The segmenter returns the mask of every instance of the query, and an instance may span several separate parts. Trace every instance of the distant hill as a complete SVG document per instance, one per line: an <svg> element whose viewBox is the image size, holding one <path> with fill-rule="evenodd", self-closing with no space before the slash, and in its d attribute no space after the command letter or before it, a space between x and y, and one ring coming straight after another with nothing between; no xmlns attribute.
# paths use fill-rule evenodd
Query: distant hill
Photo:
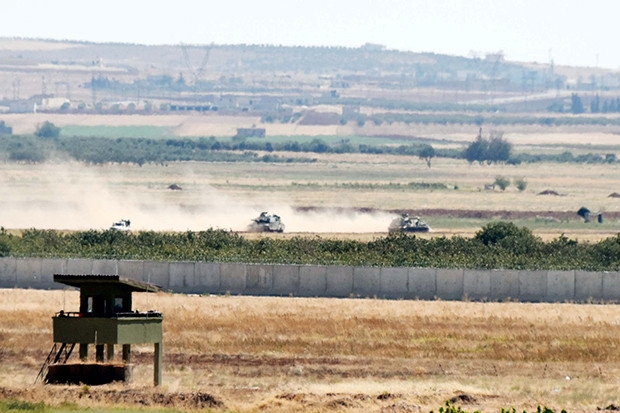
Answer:
<svg viewBox="0 0 620 413"><path fill-rule="evenodd" d="M0 38L0 93L4 103L36 98L40 109L53 97L55 105L73 108L110 108L115 105L119 110L149 104L179 110L219 110L224 109L257 110L264 113L287 104L308 105L337 103L341 105L359 106L362 102L372 100L375 106L410 109L454 110L454 105L495 106L501 101L502 110L523 110L525 100L533 111L539 111L553 104L561 109L572 92L615 94L620 88L620 73L606 70L558 67L505 61L502 54L490 54L476 59L430 53L418 53L390 50L377 45L367 45L357 48L333 47L293 47L262 45L173 45L151 46L132 44L106 44L38 39L22 39Z"/></svg>

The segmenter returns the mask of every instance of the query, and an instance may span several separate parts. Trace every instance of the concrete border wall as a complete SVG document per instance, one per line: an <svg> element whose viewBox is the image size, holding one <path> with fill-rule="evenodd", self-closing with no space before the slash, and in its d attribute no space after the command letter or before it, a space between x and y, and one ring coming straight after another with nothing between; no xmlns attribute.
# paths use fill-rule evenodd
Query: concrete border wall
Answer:
<svg viewBox="0 0 620 413"><path fill-rule="evenodd" d="M366 267L307 265L252 264L236 263L135 261L127 260L51 259L2 257L0 261L0 288L62 289L66 287L53 282L53 274L118 274L134 279L159 284L164 290L179 293L314 297L370 297L396 299L551 302L620 302L620 272L552 271L476 270L393 267Z"/></svg>

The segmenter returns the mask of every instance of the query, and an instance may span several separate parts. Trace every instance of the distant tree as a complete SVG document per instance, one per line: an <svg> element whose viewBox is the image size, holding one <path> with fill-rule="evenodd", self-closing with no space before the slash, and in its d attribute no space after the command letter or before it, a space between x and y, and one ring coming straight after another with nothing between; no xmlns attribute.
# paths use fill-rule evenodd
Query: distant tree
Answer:
<svg viewBox="0 0 620 413"><path fill-rule="evenodd" d="M600 111L600 99L598 93L595 98L591 101L590 108L590 112L593 113L599 113Z"/></svg>
<svg viewBox="0 0 620 413"><path fill-rule="evenodd" d="M488 147L488 141L482 137L481 129L479 134L475 141L470 144L464 151L464 158L470 163L476 162L482 163L486 158L486 154Z"/></svg>
<svg viewBox="0 0 620 413"><path fill-rule="evenodd" d="M309 143L310 151L317 153L325 153L329 151L329 145L322 140L317 138L315 138Z"/></svg>
<svg viewBox="0 0 620 413"><path fill-rule="evenodd" d="M435 157L436 153L435 150L432 145L423 145L421 149L419 151L419 157L420 159L424 159L426 162L428 167L431 168L431 161L433 157Z"/></svg>
<svg viewBox="0 0 620 413"><path fill-rule="evenodd" d="M511 155L512 145L503 138L503 133L499 132L493 132L489 140L482 137L482 131L480 130L479 134L475 141L470 144L464 151L463 156L468 162L472 163L476 161L480 163L486 162L490 164L495 163L505 162L509 160Z"/></svg>
<svg viewBox="0 0 620 413"><path fill-rule="evenodd" d="M583 206L577 211L577 215L578 215L583 218L585 222L590 222L590 217L591 211L587 208Z"/></svg>
<svg viewBox="0 0 620 413"><path fill-rule="evenodd" d="M6 121L0 121L0 134L12 135L12 127L6 125L5 122Z"/></svg>
<svg viewBox="0 0 620 413"><path fill-rule="evenodd" d="M176 82L177 86L184 87L186 86L186 82L184 78L183 73L179 73L179 76Z"/></svg>
<svg viewBox="0 0 620 413"><path fill-rule="evenodd" d="M512 147L510 143L503 138L503 134L499 134L490 138L487 150L486 157L487 162L492 163L506 162L510 158Z"/></svg>
<svg viewBox="0 0 620 413"><path fill-rule="evenodd" d="M584 112L584 109L582 101L580 97L575 93L574 92L571 96L571 110L570 108L571 113L576 114L580 114Z"/></svg>
<svg viewBox="0 0 620 413"><path fill-rule="evenodd" d="M54 124L46 120L43 124L39 124L36 129L35 134L37 137L44 138L58 138L60 134L60 128L55 126Z"/></svg>

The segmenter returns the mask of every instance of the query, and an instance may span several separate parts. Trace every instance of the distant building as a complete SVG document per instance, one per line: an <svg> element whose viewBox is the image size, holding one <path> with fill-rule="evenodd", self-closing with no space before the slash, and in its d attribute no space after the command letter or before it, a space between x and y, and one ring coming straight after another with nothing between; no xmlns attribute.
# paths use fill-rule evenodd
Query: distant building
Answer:
<svg viewBox="0 0 620 413"><path fill-rule="evenodd" d="M248 138L252 137L257 138L263 138L266 136L266 132L265 128L237 128L237 132L236 137Z"/></svg>
<svg viewBox="0 0 620 413"><path fill-rule="evenodd" d="M485 56L485 60L489 62L494 62L503 63L504 61L504 54L502 51L495 53L487 53Z"/></svg>
<svg viewBox="0 0 620 413"><path fill-rule="evenodd" d="M379 51L383 51L387 48L386 47L385 45L370 43L365 43L361 48L361 49L369 51L373 51L377 52Z"/></svg>
<svg viewBox="0 0 620 413"><path fill-rule="evenodd" d="M8 102L8 106L9 108L8 113L36 113L38 105L36 101L30 99L28 100L13 100Z"/></svg>

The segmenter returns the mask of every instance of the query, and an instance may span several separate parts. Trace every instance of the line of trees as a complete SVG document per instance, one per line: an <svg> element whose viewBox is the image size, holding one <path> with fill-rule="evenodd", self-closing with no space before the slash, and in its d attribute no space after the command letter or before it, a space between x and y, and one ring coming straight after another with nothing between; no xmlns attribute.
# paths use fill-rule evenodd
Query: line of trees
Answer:
<svg viewBox="0 0 620 413"><path fill-rule="evenodd" d="M265 139L234 138L230 140L219 140L214 137L162 139L139 138L63 137L59 128L49 122L43 122L37 129L35 135L22 135L0 134L0 160L4 160L35 163L44 162L50 153L65 154L73 159L91 164L116 163L133 163L141 165L147 163L163 163L180 161L231 162L316 162L316 158L296 156L279 156L275 152L328 153L392 154L418 157L430 168L435 157L465 159L471 163L489 164L498 163L518 164L522 162L601 163L614 163L618 161L614 153L590 153L574 156L569 151L558 154L537 154L521 153L513 156L511 143L506 140L501 132L492 131L487 138L483 137L481 128L477 138L463 149L453 148L436 148L426 143L414 143L406 145L381 145L355 144L345 139L331 145L319 138L272 143Z"/></svg>
<svg viewBox="0 0 620 413"><path fill-rule="evenodd" d="M549 242L544 242L528 229L505 221L498 221L487 225L477 232L473 238L464 238L459 236L424 239L401 233L390 234L367 242L296 236L290 239L263 238L258 240L247 239L237 233L211 229L199 232L161 233L149 231L133 233L94 230L75 232L29 229L17 236L0 229L0 256L62 258L120 259L233 262L288 264L379 266L411 266L443 268L616 271L620 270L620 235L591 244L569 239L563 235Z"/></svg>

